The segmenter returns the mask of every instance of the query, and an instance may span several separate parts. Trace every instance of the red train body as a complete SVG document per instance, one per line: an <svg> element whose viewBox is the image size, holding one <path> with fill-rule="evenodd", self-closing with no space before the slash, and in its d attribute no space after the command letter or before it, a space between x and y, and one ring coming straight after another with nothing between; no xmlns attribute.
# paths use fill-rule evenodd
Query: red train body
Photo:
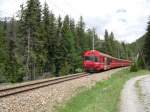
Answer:
<svg viewBox="0 0 150 112"><path fill-rule="evenodd" d="M83 58L84 58L83 61L83 66L85 71L88 72L96 72L100 71L105 70L116 68L123 67L131 65L131 61L122 59L119 59L106 54L100 52L96 50L89 50L85 52Z"/></svg>

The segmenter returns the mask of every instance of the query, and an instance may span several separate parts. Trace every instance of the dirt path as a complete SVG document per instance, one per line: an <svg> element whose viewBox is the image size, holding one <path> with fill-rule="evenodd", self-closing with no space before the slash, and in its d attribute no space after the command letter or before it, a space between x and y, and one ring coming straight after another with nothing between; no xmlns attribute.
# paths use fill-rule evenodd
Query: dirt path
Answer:
<svg viewBox="0 0 150 112"><path fill-rule="evenodd" d="M150 75L147 75L143 76L139 76L131 79L126 83L122 92L121 97L120 112L150 112L150 107L148 108L147 102L148 103L150 103L149 101L150 101ZM143 103L145 100L145 104ZM149 82L147 81L148 79L149 81ZM146 94L148 94L149 92L149 95ZM137 85L138 83L138 87ZM148 98L149 100L147 100ZM148 105L150 106L150 104Z"/></svg>
<svg viewBox="0 0 150 112"><path fill-rule="evenodd" d="M146 77L148 78L145 78L139 81L139 85L140 91L139 90L140 94L140 98L141 102L143 105L145 112L150 112L150 77Z"/></svg>

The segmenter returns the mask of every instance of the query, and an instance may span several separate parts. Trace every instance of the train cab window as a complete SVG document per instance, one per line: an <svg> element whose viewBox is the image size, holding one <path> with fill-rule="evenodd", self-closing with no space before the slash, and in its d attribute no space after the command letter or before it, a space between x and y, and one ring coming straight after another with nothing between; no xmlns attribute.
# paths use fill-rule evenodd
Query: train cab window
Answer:
<svg viewBox="0 0 150 112"><path fill-rule="evenodd" d="M91 61L98 62L98 57L94 56L85 56L84 60L85 58L85 61Z"/></svg>
<svg viewBox="0 0 150 112"><path fill-rule="evenodd" d="M86 56L85 55L84 60L89 61L92 59L88 56Z"/></svg>

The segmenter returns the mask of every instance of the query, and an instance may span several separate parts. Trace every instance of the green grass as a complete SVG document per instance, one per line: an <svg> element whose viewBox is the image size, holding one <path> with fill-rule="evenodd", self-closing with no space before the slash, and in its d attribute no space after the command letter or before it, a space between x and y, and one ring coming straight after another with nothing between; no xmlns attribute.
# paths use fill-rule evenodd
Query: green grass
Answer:
<svg viewBox="0 0 150 112"><path fill-rule="evenodd" d="M120 99L120 94L124 84L125 84L126 81L133 77L150 73L150 71L144 70L140 70L137 72L129 72L129 69L124 69L112 75L112 76L109 80L105 81L98 82L95 86L90 89L86 90L83 91L76 95L77 96L72 97L72 99L65 104L56 108L56 112L117 112L118 110L119 103Z"/></svg>

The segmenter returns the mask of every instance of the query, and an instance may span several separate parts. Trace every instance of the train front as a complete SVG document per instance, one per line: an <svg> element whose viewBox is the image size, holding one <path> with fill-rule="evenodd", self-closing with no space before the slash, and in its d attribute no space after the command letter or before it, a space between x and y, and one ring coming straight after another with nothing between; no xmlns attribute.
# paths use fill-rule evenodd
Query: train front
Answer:
<svg viewBox="0 0 150 112"><path fill-rule="evenodd" d="M98 65L99 61L98 63L99 58L98 60L99 54L99 52L94 50L94 51L89 50L85 52L83 58L83 66L85 71L88 72L94 72L99 71L99 63Z"/></svg>

